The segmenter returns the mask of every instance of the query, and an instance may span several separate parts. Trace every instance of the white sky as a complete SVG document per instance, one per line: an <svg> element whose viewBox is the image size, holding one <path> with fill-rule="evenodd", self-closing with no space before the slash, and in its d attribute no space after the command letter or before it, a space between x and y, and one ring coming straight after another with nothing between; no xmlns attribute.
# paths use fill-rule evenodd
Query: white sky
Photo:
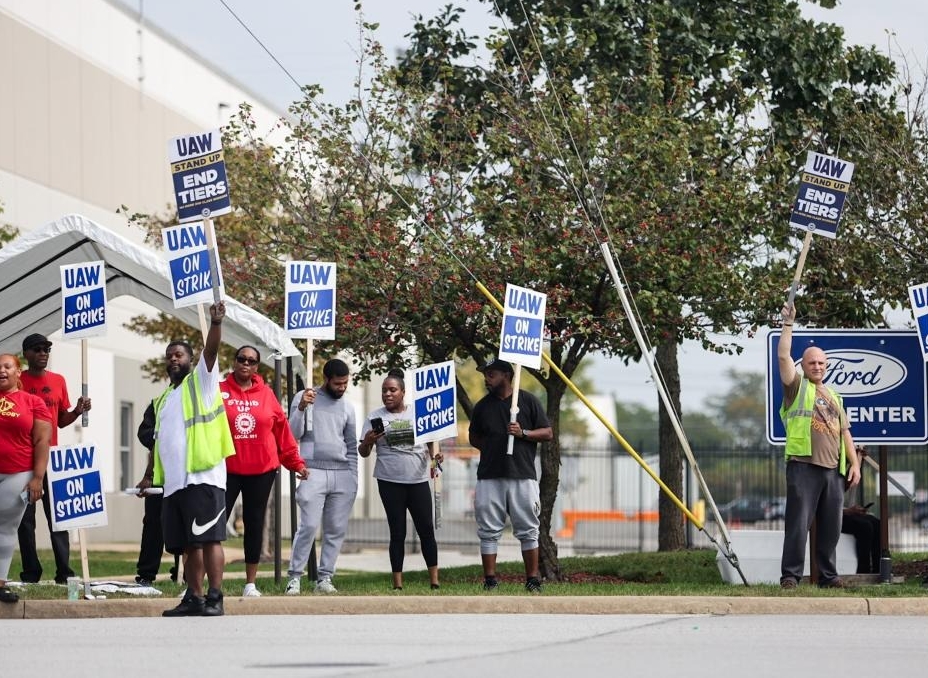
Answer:
<svg viewBox="0 0 928 678"><path fill-rule="evenodd" d="M353 0L224 0L227 4L300 83L323 85L326 100L339 104L349 99L358 72L357 57L359 38ZM282 110L299 95L299 90L218 0L118 0L136 12L142 7L148 19ZM844 26L847 42L871 45L905 58L912 73L921 74L928 63L928 2L924 0L844 0L832 11L805 2L801 3L809 16ZM363 5L366 21L379 23L378 36L390 55L407 43L403 36L412 30L414 14L430 18L448 3L466 8L464 27L470 33L483 34L487 26L502 24L491 13L494 6L470 0L364 0ZM708 394L727 387L718 380L727 369L764 372L764 331L754 340L743 339L745 353L739 357L705 353L699 345L684 345L680 354L683 410L697 410ZM591 368L598 393L616 395L621 401L642 403L656 407L657 395L646 368L596 358Z"/></svg>

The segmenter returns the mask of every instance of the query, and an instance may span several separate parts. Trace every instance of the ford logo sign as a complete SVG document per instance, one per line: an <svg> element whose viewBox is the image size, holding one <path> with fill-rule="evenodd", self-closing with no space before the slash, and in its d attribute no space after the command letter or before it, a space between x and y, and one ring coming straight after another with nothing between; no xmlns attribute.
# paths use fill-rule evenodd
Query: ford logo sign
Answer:
<svg viewBox="0 0 928 678"><path fill-rule="evenodd" d="M826 351L827 365L823 383L837 391L843 396L870 396L888 392L903 383L907 376L907 369L904 363L892 356L874 351L846 349ZM797 369L801 371L801 361L796 363Z"/></svg>

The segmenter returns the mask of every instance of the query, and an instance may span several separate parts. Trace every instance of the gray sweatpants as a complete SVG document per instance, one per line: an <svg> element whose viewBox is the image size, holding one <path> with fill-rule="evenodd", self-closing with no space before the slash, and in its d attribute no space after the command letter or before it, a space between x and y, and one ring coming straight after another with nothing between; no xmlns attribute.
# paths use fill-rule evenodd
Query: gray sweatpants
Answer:
<svg viewBox="0 0 928 678"><path fill-rule="evenodd" d="M301 576L306 567L311 548L320 524L322 528L322 546L318 571L318 580L330 578L334 575L336 561L346 535L349 520L358 489L357 472L349 469L339 470L310 469L310 477L299 484L295 497L300 510L299 525L293 539L291 560L288 572L289 577Z"/></svg>
<svg viewBox="0 0 928 678"><path fill-rule="evenodd" d="M499 540L505 527L507 516L511 521L515 538L520 541L522 551L532 550L539 547L539 535L540 495L538 481L531 479L498 478L478 480L475 492L475 516L477 524L477 533L480 540L480 553L485 555L497 553Z"/></svg>
<svg viewBox="0 0 928 678"><path fill-rule="evenodd" d="M17 542L17 531L27 506L21 495L33 475L32 471L11 474L0 474L0 580L6 581L8 577L14 549Z"/></svg>
<svg viewBox="0 0 928 678"><path fill-rule="evenodd" d="M786 464L787 494L784 541L781 565L781 581L785 579L802 580L807 541L813 517L817 524L816 556L819 573L819 584L826 583L836 578L836 549L841 529L844 493L844 479L837 469L830 469L804 462L791 461Z"/></svg>

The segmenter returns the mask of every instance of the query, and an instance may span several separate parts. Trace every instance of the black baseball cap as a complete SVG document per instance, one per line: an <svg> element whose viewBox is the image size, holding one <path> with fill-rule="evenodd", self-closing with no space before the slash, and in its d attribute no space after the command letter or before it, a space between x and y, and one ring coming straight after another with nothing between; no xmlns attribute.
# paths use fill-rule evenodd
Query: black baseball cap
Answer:
<svg viewBox="0 0 928 678"><path fill-rule="evenodd" d="M477 368L478 372L485 372L489 370L494 370L514 374L514 370L511 364L507 361L496 358Z"/></svg>
<svg viewBox="0 0 928 678"><path fill-rule="evenodd" d="M25 337L22 343L22 350L24 351L41 347L49 348L52 346L52 342L47 339L47 337L41 334L35 333Z"/></svg>

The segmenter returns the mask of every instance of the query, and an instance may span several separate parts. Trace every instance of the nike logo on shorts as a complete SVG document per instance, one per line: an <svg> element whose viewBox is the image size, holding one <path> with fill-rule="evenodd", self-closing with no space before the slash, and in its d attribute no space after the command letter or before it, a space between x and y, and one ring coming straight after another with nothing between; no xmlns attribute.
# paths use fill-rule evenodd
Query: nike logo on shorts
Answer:
<svg viewBox="0 0 928 678"><path fill-rule="evenodd" d="M225 512L224 507L216 516L214 519L203 525L198 525L196 518L192 522L191 531L193 535L198 536L202 535L217 523Z"/></svg>

